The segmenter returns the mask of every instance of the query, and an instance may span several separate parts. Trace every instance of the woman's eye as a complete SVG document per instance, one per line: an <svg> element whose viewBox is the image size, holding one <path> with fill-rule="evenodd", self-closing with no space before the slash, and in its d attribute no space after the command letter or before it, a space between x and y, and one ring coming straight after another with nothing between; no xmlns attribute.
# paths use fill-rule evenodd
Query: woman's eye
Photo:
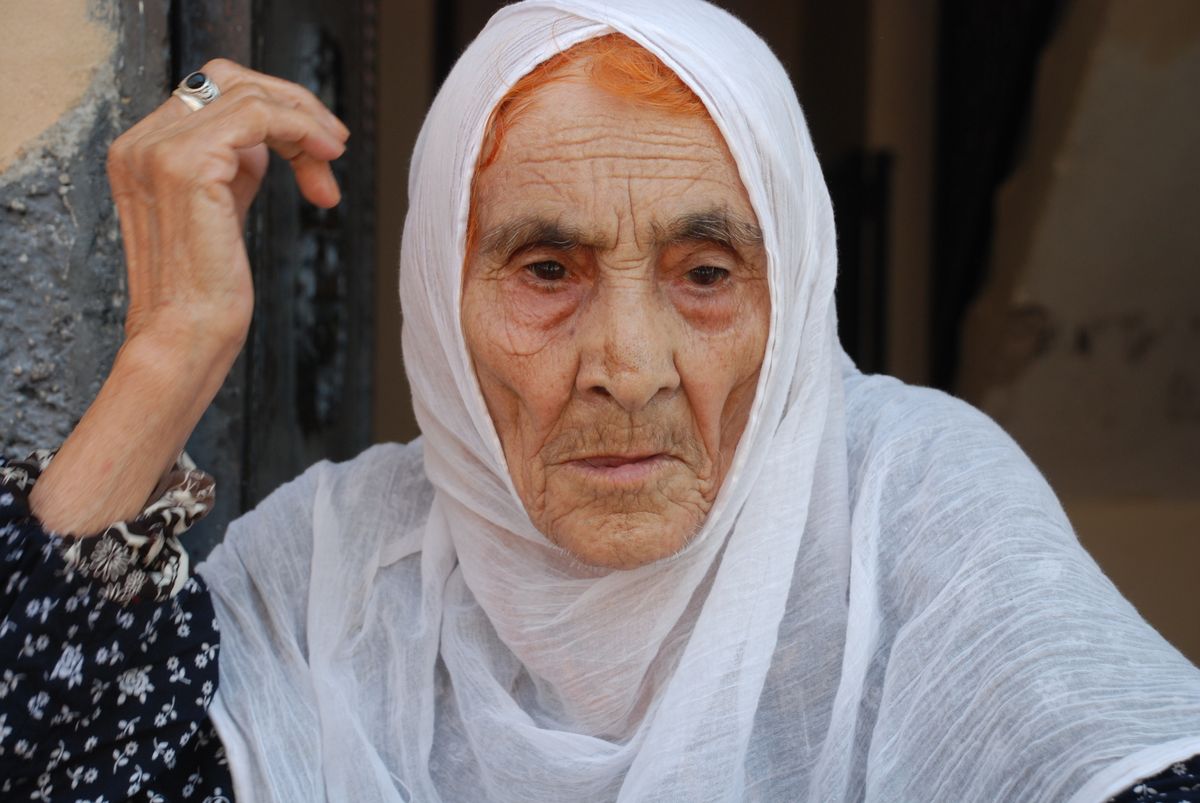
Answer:
<svg viewBox="0 0 1200 803"><path fill-rule="evenodd" d="M699 286L712 286L722 281L730 275L728 270L712 266L701 266L688 271L687 276L692 283Z"/></svg>
<svg viewBox="0 0 1200 803"><path fill-rule="evenodd" d="M526 270L538 280L546 282L558 282L566 277L566 268L557 262L550 261L531 263L526 266Z"/></svg>

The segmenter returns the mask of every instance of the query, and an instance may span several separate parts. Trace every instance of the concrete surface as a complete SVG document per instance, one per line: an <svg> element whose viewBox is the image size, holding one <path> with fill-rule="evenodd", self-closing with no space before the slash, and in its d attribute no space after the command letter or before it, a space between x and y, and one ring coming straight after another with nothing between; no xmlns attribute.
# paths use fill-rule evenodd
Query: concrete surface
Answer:
<svg viewBox="0 0 1200 803"><path fill-rule="evenodd" d="M0 454L19 454L36 446L55 445L63 439L98 390L121 338L125 292L118 230L104 173L105 154L110 139L164 99L167 70L166 1L70 0L48 4L26 0L6 0L0 35L0 106L6 110L0 152L0 288Z"/></svg>

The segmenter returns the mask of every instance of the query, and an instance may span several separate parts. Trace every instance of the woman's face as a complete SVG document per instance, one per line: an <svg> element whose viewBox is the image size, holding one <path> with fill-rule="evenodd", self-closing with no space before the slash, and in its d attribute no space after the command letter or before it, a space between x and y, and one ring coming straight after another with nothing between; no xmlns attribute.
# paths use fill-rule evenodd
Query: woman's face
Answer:
<svg viewBox="0 0 1200 803"><path fill-rule="evenodd" d="M507 132L497 159L477 178L477 236L467 257L462 314L466 341L517 491L534 525L553 542L587 564L624 570L677 553L701 527L725 476L748 417L768 335L769 298L765 252L756 219L729 152L711 121L661 112L620 99L577 78L565 78L538 90L531 105Z"/></svg>

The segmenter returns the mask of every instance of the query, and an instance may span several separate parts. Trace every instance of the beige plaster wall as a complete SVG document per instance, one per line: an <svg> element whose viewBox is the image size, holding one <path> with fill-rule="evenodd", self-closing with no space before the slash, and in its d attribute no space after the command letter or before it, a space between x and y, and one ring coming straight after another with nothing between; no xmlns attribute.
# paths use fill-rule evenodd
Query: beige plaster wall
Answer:
<svg viewBox="0 0 1200 803"><path fill-rule="evenodd" d="M1059 492L1080 536L1112 578L1153 623L1193 659L1200 662L1200 488L1200 178L1200 4L1187 0L1162 0L1150 5L1128 0L1071 3L1061 29L1041 64L1030 140L1018 171L999 194L991 281L971 314L965 343L961 393L995 417L1022 444Z"/></svg>
<svg viewBox="0 0 1200 803"><path fill-rule="evenodd" d="M96 393L121 339L125 292L119 232L105 176L105 153L111 140L162 101L168 72L166 0L0 0L0 191L0 453L15 454L60 443Z"/></svg>
<svg viewBox="0 0 1200 803"><path fill-rule="evenodd" d="M97 18L90 12L87 0L0 0L0 109L4 110L0 131L0 173L4 172L28 146L49 130L59 119L79 105L101 67L107 66L116 41L116 35L109 23Z"/></svg>

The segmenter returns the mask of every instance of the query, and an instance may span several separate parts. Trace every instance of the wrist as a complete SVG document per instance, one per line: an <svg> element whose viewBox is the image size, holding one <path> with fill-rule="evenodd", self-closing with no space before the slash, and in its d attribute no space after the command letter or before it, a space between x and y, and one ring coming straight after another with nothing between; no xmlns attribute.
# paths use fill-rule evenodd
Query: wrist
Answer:
<svg viewBox="0 0 1200 803"><path fill-rule="evenodd" d="M204 361L224 359L231 363L244 344L248 334L253 310L253 301L238 299L223 307L210 304L170 304L158 306L152 311L130 309L127 315L125 329L127 342L158 343L161 347L176 353L181 359Z"/></svg>
<svg viewBox="0 0 1200 803"><path fill-rule="evenodd" d="M157 375L155 383L175 383L191 395L207 387L215 395L245 342L247 328L194 323L163 319L148 323L128 333L117 355L112 374Z"/></svg>
<svg viewBox="0 0 1200 803"><path fill-rule="evenodd" d="M179 327L145 328L127 337L98 396L30 494L31 509L49 530L61 533L93 534L115 521L127 520L139 512L164 471L171 466L203 413L219 389L241 345L223 337L211 337L201 329L186 331Z"/></svg>

